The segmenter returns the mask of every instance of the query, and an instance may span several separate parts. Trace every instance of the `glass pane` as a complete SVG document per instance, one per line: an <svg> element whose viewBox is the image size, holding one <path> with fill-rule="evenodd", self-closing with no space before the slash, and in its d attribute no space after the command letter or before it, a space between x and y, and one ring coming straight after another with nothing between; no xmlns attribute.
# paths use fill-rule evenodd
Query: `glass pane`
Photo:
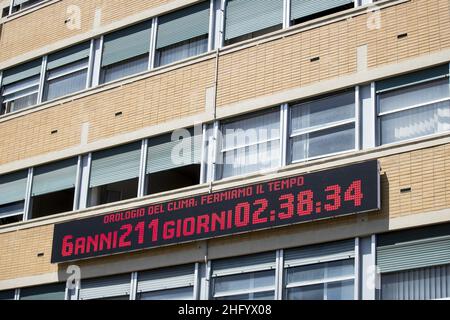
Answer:
<svg viewBox="0 0 450 320"><path fill-rule="evenodd" d="M286 272L286 280L288 284L305 282L312 281L324 281L335 278L340 277L350 277L354 275L354 259L346 259L342 260L307 265L296 267L288 268Z"/></svg>
<svg viewBox="0 0 450 320"><path fill-rule="evenodd" d="M12 216L19 215L23 214L24 206L24 201L20 201L20 202L11 203L11 204L0 205L0 218L3 218Z"/></svg>
<svg viewBox="0 0 450 320"><path fill-rule="evenodd" d="M316 285L305 286L303 287L291 288L287 290L287 299L290 300L324 300L324 284L318 284Z"/></svg>
<svg viewBox="0 0 450 320"><path fill-rule="evenodd" d="M287 278L286 280L288 284L291 283L302 282L309 281L320 280L324 279L325 275L325 264L312 264L314 265L309 265L292 268L287 269Z"/></svg>
<svg viewBox="0 0 450 320"><path fill-rule="evenodd" d="M354 274L354 260L352 259L345 259L347 260L342 260L330 262L327 263L327 278L343 277L348 276L353 276Z"/></svg>
<svg viewBox="0 0 450 320"><path fill-rule="evenodd" d="M354 281L352 280L346 280L348 281L344 281L329 283L327 285L327 300L353 300L354 298Z"/></svg>
<svg viewBox="0 0 450 320"><path fill-rule="evenodd" d="M199 55L207 51L208 47L208 35L189 40L173 45L159 49L156 53L156 59L155 66L161 66L184 59L194 56Z"/></svg>
<svg viewBox="0 0 450 320"><path fill-rule="evenodd" d="M178 288L166 290L147 292L139 294L139 300L192 300L193 298L193 287L186 287L184 288Z"/></svg>
<svg viewBox="0 0 450 320"><path fill-rule="evenodd" d="M87 70L85 69L80 71L61 77L48 81L46 89L46 100L50 100L72 93L82 90L86 88L87 74Z"/></svg>
<svg viewBox="0 0 450 320"><path fill-rule="evenodd" d="M225 294L229 292L244 290L250 290L259 288L270 287L275 285L275 270L268 270L270 271L265 271L250 273L226 276L214 278L214 295Z"/></svg>
<svg viewBox="0 0 450 320"><path fill-rule="evenodd" d="M352 90L345 93L331 96L316 100L295 105L291 109L291 127L292 131L308 129L325 125L331 123L344 120L353 119L355 116L355 94Z"/></svg>
<svg viewBox="0 0 450 320"><path fill-rule="evenodd" d="M51 79L57 77L73 72L82 68L87 68L88 66L88 59L82 59L84 60L77 61L73 63L57 68L48 71L48 77L46 78Z"/></svg>
<svg viewBox="0 0 450 320"><path fill-rule="evenodd" d="M35 93L33 94L16 99L15 100L8 103L10 112L12 112L20 110L33 105L37 104L37 97L38 95L39 94Z"/></svg>
<svg viewBox="0 0 450 320"><path fill-rule="evenodd" d="M19 92L29 92L35 90L37 90L37 86L39 85L40 76L35 76L37 77L32 77L13 83L9 85L4 86L3 96L11 95L16 92L16 96L22 95L24 94Z"/></svg>
<svg viewBox="0 0 450 320"><path fill-rule="evenodd" d="M450 101L439 103L426 106L403 111L383 116L380 118L381 122L381 143L385 144L419 137L432 134L446 131L450 129Z"/></svg>
<svg viewBox="0 0 450 320"><path fill-rule="evenodd" d="M398 109L410 106L417 105L441 99L450 97L450 88L449 81L446 77L445 79L433 81L396 90L384 93L378 95L379 111L381 113Z"/></svg>
<svg viewBox="0 0 450 320"><path fill-rule="evenodd" d="M241 148L225 152L223 160L223 173L222 178L240 175L278 167L280 164L280 144L279 140L269 142Z"/></svg>
<svg viewBox="0 0 450 320"><path fill-rule="evenodd" d="M279 111L276 111L247 118L243 118L235 121L223 124L222 128L223 142L223 149L237 148L263 141L280 138L280 115Z"/></svg>
<svg viewBox="0 0 450 320"><path fill-rule="evenodd" d="M252 293L245 294L226 296L217 298L214 300L274 300L274 291L268 291L264 292Z"/></svg>
<svg viewBox="0 0 450 320"><path fill-rule="evenodd" d="M330 154L352 150L355 148L355 123L345 125L310 133L291 138L292 161L303 160L314 157Z"/></svg>
<svg viewBox="0 0 450 320"><path fill-rule="evenodd" d="M128 76L142 72L148 69L148 61L149 57L147 53L144 55L139 57L135 59L132 59L115 64L107 66L102 68L101 77L101 83L105 83Z"/></svg>

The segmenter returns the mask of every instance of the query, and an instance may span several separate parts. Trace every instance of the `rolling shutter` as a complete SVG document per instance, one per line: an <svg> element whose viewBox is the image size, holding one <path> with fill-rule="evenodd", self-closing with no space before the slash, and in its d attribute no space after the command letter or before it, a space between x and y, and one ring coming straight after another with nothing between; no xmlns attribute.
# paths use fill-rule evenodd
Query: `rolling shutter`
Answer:
<svg viewBox="0 0 450 320"><path fill-rule="evenodd" d="M445 64L440 66L415 72L392 78L376 82L376 88L377 92L380 92L389 89L400 87L419 82L427 81L433 79L444 77L449 75L449 64Z"/></svg>
<svg viewBox="0 0 450 320"><path fill-rule="evenodd" d="M381 246L377 248L377 263L382 273L384 273L428 267L442 265L450 263L450 235L446 236L424 239L414 241L400 242L391 245Z"/></svg>
<svg viewBox="0 0 450 320"><path fill-rule="evenodd" d="M20 300L65 300L65 283L57 283L59 284L54 284L42 286L35 287L25 288L20 289Z"/></svg>
<svg viewBox="0 0 450 320"><path fill-rule="evenodd" d="M263 1L257 0L228 0L226 8L226 20L225 39L228 40L257 31L281 24L283 20L283 0L267 0Z"/></svg>
<svg viewBox="0 0 450 320"><path fill-rule="evenodd" d="M209 0L198 4L169 14L161 17L158 20L158 25L157 48L158 49L187 40L209 34L209 26L210 4Z"/></svg>
<svg viewBox="0 0 450 320"><path fill-rule="evenodd" d="M137 178L139 175L140 160L141 142L134 143L110 149L97 152L92 155L92 162L90 182L90 187L96 187L116 182Z"/></svg>
<svg viewBox="0 0 450 320"><path fill-rule="evenodd" d="M202 145L202 135L193 135L193 130L190 130L190 136L181 140L172 141L170 134L154 138L149 140L148 150L147 165L146 173L148 174L168 170L175 168L197 163L200 163L201 159ZM183 154L181 151L185 151L187 149L186 153Z"/></svg>
<svg viewBox="0 0 450 320"><path fill-rule="evenodd" d="M23 201L25 198L26 188L27 182L28 172L29 171L25 170L1 176L0 177L0 205L17 202L18 201Z"/></svg>
<svg viewBox="0 0 450 320"><path fill-rule="evenodd" d="M349 240L310 246L296 249L286 250L284 254L284 263L285 267L293 267L324 262L352 258L355 256L355 240L350 238Z"/></svg>
<svg viewBox="0 0 450 320"><path fill-rule="evenodd" d="M90 49L90 41L82 44L72 47L53 54L48 56L47 68L48 70L60 67L81 60L85 59L89 57Z"/></svg>
<svg viewBox="0 0 450 320"><path fill-rule="evenodd" d="M226 276L228 275L245 273L261 271L275 269L276 263L275 252L266 253L242 257L213 261L212 268L212 276L215 277Z"/></svg>
<svg viewBox="0 0 450 320"><path fill-rule="evenodd" d="M143 272L138 274L138 286L137 291L138 293L171 289L185 287L194 286L195 277L194 276L194 265L187 265L174 268L151 271Z"/></svg>
<svg viewBox="0 0 450 320"><path fill-rule="evenodd" d="M54 192L74 188L75 184L77 169L77 158L73 158L66 160L35 168L34 171L33 177L32 196L37 196Z"/></svg>
<svg viewBox="0 0 450 320"><path fill-rule="evenodd" d="M91 279L85 280L81 282L80 295L80 300L85 300L100 299L116 297L127 296L130 294L131 286L131 275L127 274L124 275L101 278Z"/></svg>
<svg viewBox="0 0 450 320"><path fill-rule="evenodd" d="M355 2L352 0L323 0L319 1L315 0L292 0L291 7L291 19L293 20L309 16L321 12L331 9L346 5Z"/></svg>
<svg viewBox="0 0 450 320"><path fill-rule="evenodd" d="M41 66L42 60L38 59L18 66L4 71L3 74L2 85L4 86L35 76L39 75L41 70Z"/></svg>
<svg viewBox="0 0 450 320"><path fill-rule="evenodd" d="M118 62L127 60L144 54L149 53L150 47L151 21L150 20L104 36L104 46L102 60L102 67L117 63Z"/></svg>

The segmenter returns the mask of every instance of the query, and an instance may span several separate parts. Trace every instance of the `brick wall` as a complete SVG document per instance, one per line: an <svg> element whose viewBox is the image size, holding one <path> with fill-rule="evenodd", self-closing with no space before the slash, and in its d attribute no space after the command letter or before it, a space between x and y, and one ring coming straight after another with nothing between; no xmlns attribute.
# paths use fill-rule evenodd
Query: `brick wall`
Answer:
<svg viewBox="0 0 450 320"><path fill-rule="evenodd" d="M5 23L0 42L0 62L65 39L91 31L94 27L95 16L97 9L101 11L100 27L102 26L137 13L171 2L170 0L134 0L130 1L108 0L61 0L49 6L44 7L18 18ZM80 10L81 15L80 24L81 28L68 28L65 21L72 16L74 11L67 10L72 6L77 6Z"/></svg>

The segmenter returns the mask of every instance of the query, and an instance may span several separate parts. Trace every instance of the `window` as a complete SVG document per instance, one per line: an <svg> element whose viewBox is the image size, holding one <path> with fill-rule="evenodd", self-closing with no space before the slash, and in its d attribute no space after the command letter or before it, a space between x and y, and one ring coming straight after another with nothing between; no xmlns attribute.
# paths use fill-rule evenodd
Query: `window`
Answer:
<svg viewBox="0 0 450 320"><path fill-rule="evenodd" d="M131 275L129 274L122 275L106 277L83 280L81 282L81 286L79 296L80 300L130 300L131 280Z"/></svg>
<svg viewBox="0 0 450 320"><path fill-rule="evenodd" d="M58 283L54 284L32 287L26 288L20 288L20 300L65 300L65 283Z"/></svg>
<svg viewBox="0 0 450 320"><path fill-rule="evenodd" d="M35 168L33 172L33 179L31 205L31 218L37 218L59 213L72 211L73 209L77 168L77 157L66 160Z"/></svg>
<svg viewBox="0 0 450 320"><path fill-rule="evenodd" d="M200 173L202 146L202 134L195 134L193 129L189 130L181 130L174 132L174 135L169 134L149 139L146 172L146 194L153 194L199 184L200 182Z"/></svg>
<svg viewBox="0 0 450 320"><path fill-rule="evenodd" d="M1 93L1 107L0 114L12 112L34 105L38 103L38 96L40 79L41 65L42 60L38 59L10 69L4 70L3 75Z"/></svg>
<svg viewBox="0 0 450 320"><path fill-rule="evenodd" d="M5 7L2 9L1 18L3 18L9 15L9 7ZM0 30L1 32L1 28L0 26Z"/></svg>
<svg viewBox="0 0 450 320"><path fill-rule="evenodd" d="M259 171L260 170L274 168L280 166L280 113L278 108L257 115L249 116L235 120L225 121L222 125L222 138L220 156L222 161L221 172L218 172L218 179Z"/></svg>
<svg viewBox="0 0 450 320"><path fill-rule="evenodd" d="M82 44L48 56L47 65L46 81L44 91L44 100L51 100L56 98L62 96L85 89L87 86L88 66L89 62L90 42Z"/></svg>
<svg viewBox="0 0 450 320"><path fill-rule="evenodd" d="M292 105L290 113L290 150L291 162L297 162L320 157L326 155L339 153L355 149L356 142L355 96L354 90L350 90L345 92L313 100Z"/></svg>
<svg viewBox="0 0 450 320"><path fill-rule="evenodd" d="M28 175L28 170L18 172L0 176L0 225L22 221L23 218L26 190Z"/></svg>
<svg viewBox="0 0 450 320"><path fill-rule="evenodd" d="M263 34L278 30L282 28L283 14L283 0L267 0L263 1L255 0L228 0L226 4L225 29L225 43L226 45L253 38Z"/></svg>
<svg viewBox="0 0 450 320"><path fill-rule="evenodd" d="M208 48L210 5L210 1L206 1L199 4L163 16L158 18L158 30L156 48L155 66L162 66L170 63L206 52Z"/></svg>
<svg viewBox="0 0 450 320"><path fill-rule="evenodd" d="M150 41L151 29L151 20L115 32L104 36L103 45L103 50L101 68L100 83L105 83L141 72L148 70L149 60Z"/></svg>
<svg viewBox="0 0 450 320"><path fill-rule="evenodd" d="M140 160L141 142L138 142L126 145L93 153L89 186L89 202L90 206L100 205L113 202L137 197L138 180L139 174Z"/></svg>
<svg viewBox="0 0 450 320"><path fill-rule="evenodd" d="M286 250L285 255L285 285L284 298L290 300L354 300L354 288L355 284L354 273L355 268L354 263L355 248L353 239L338 242L312 246L296 249Z"/></svg>
<svg viewBox="0 0 450 320"><path fill-rule="evenodd" d="M9 290L5 291L1 291L0 294L0 301L3 300L14 300L15 298L15 290Z"/></svg>
<svg viewBox="0 0 450 320"><path fill-rule="evenodd" d="M450 224L445 224L415 229L395 232L379 235L377 241L377 261L381 274L381 290L379 298L386 300L417 300L446 299L450 298Z"/></svg>
<svg viewBox="0 0 450 320"><path fill-rule="evenodd" d="M450 299L450 264L446 265L416 269L384 274L382 277L381 288L381 300L421 300L444 299Z"/></svg>
<svg viewBox="0 0 450 320"><path fill-rule="evenodd" d="M139 300L194 300L194 290L195 274L194 265L188 265L173 268L169 268L138 273L137 298Z"/></svg>
<svg viewBox="0 0 450 320"><path fill-rule="evenodd" d="M11 0L13 1L12 8L12 13L14 13L25 9L41 2L46 1L44 0Z"/></svg>
<svg viewBox="0 0 450 320"><path fill-rule="evenodd" d="M317 18L335 13L341 11L349 9L354 8L354 0L323 0L319 1L313 0L291 0L291 22L293 25Z"/></svg>
<svg viewBox="0 0 450 320"><path fill-rule="evenodd" d="M269 300L274 299L275 289L275 252L230 259L218 260L212 262L212 281L211 298L217 300Z"/></svg>
<svg viewBox="0 0 450 320"><path fill-rule="evenodd" d="M415 138L450 130L450 97L449 64L438 67L401 76L376 83L377 93L378 116L380 132L380 144L386 144Z"/></svg>

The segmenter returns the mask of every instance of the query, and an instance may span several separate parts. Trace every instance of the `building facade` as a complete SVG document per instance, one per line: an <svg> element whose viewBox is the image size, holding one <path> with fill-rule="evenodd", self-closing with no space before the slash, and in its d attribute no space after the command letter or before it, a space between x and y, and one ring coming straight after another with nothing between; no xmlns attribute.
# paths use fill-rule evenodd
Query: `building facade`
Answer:
<svg viewBox="0 0 450 320"><path fill-rule="evenodd" d="M260 0L158 0L136 1L64 0L0 0L0 299L288 299L363 300L450 299L450 2L446 0Z"/></svg>

